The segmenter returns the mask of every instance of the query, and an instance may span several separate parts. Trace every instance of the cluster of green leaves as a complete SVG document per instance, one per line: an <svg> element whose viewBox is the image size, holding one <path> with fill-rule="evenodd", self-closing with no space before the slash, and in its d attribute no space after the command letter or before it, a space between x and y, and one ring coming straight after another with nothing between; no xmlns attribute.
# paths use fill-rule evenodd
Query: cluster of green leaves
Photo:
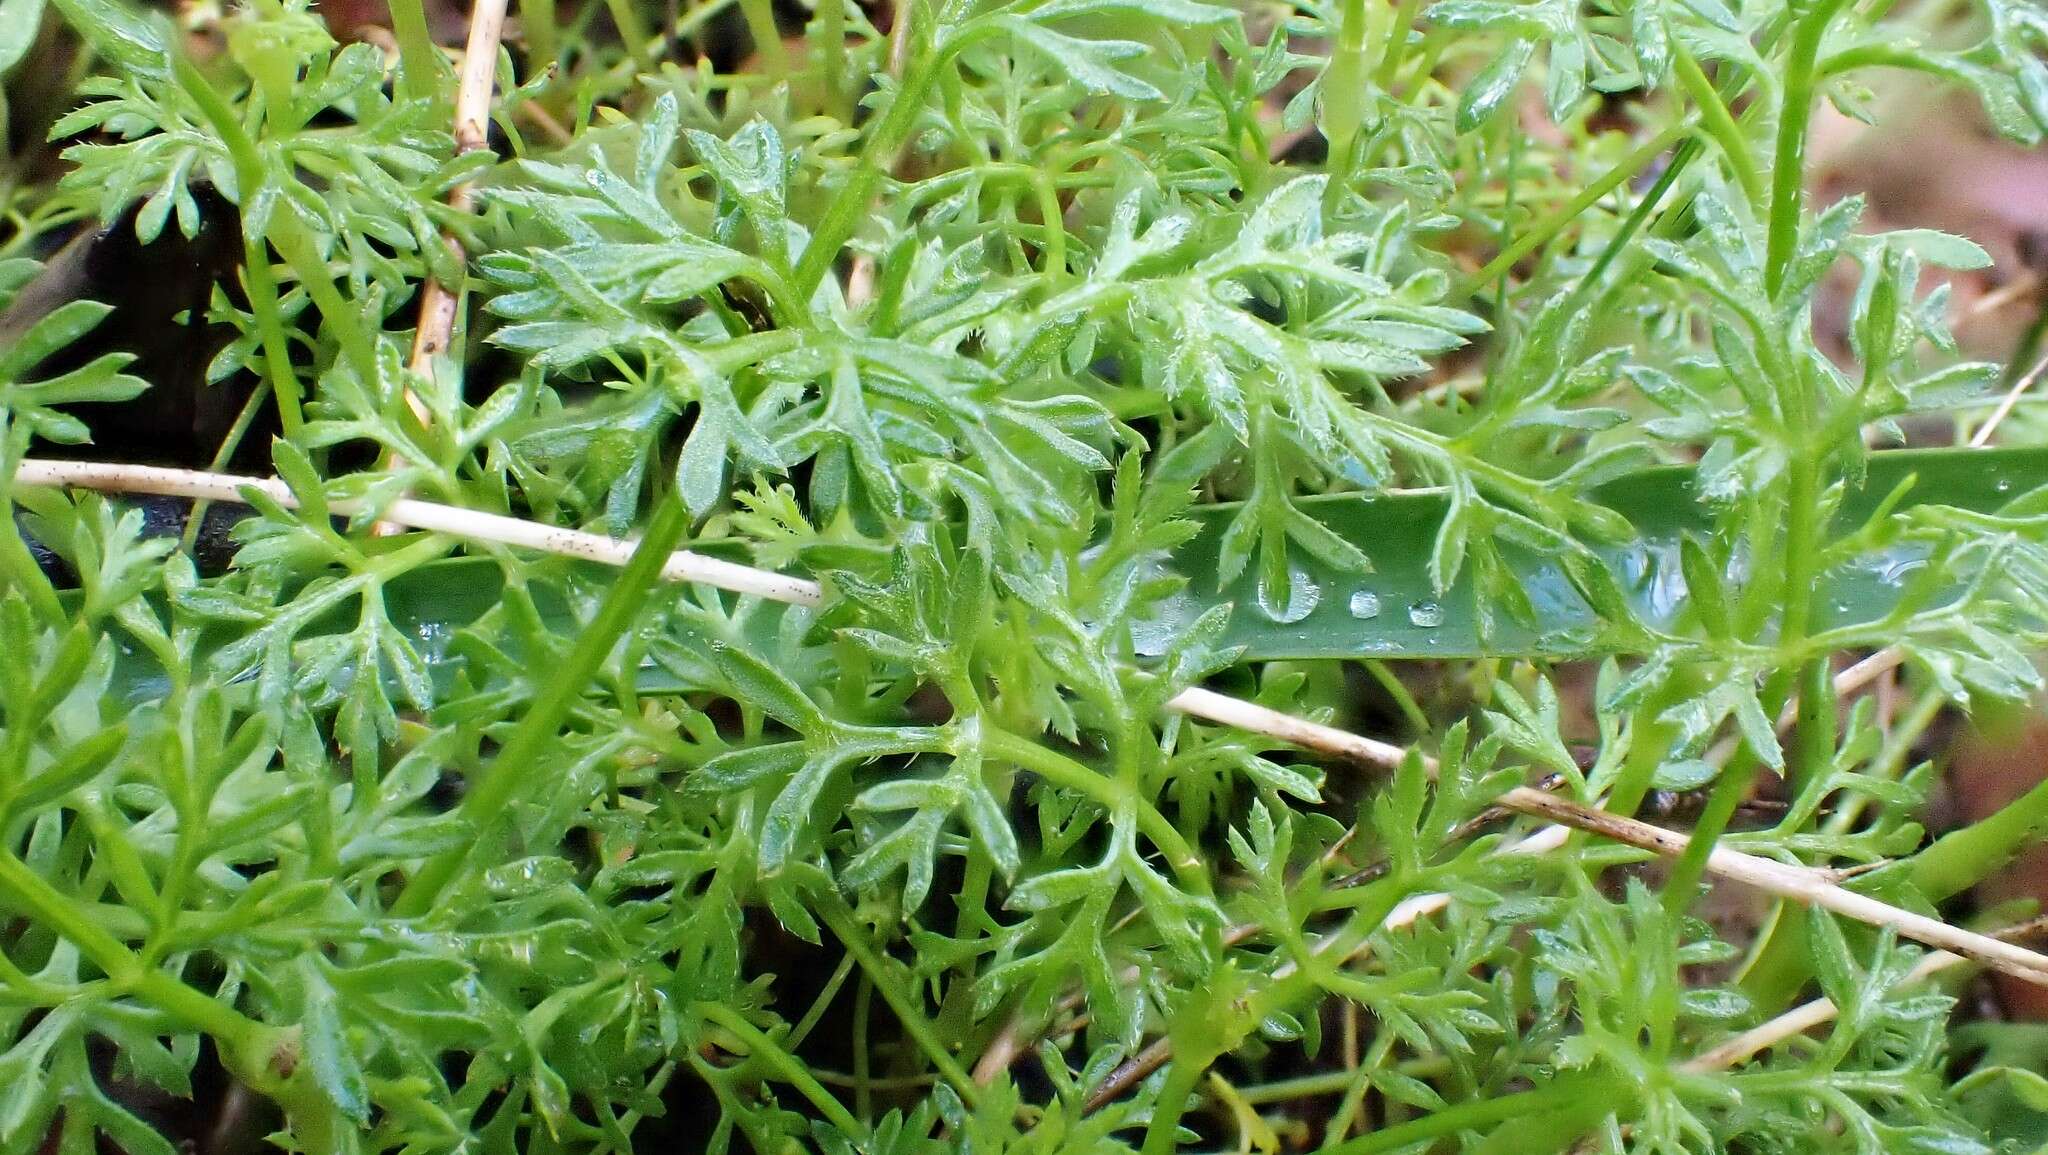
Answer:
<svg viewBox="0 0 2048 1155"><path fill-rule="evenodd" d="M1866 487L1871 446L1902 442L1907 416L1969 412L2000 370L1959 360L1925 270L1982 265L1976 245L1934 232L1858 233L1858 204L1806 205L1802 151L1817 100L1859 115L1882 68L1970 88L2001 132L2030 143L2048 128L2048 23L2034 4L1989 0L1975 10L1707 0L1215 4L1189 0L904 0L885 16L823 0L789 44L760 0L692 4L655 40L628 0L606 6L618 37L526 2L497 113L512 156L454 148L453 79L417 2L393 4L397 54L336 42L304 2L264 0L228 15L211 59L113 0L50 0L99 65L53 132L70 143L63 180L11 189L9 256L87 211L152 236L198 227L203 184L236 210L246 259L210 313L235 331L208 376L253 380L280 418L272 459L294 502L252 492L233 570L207 578L131 511L10 481L32 446L90 434L70 403L133 397L120 354L45 372L105 311L67 303L12 333L0 370L0 698L0 1150L173 1150L116 1092L135 1083L190 1097L204 1061L279 1105L288 1143L305 1151L621 1151L665 1141L707 1151L1164 1153L1191 1146L1524 1150L1982 1150L1998 1137L1965 1099L2012 1062L1952 1085L1945 994L1903 984L1918 949L1825 915L1783 910L1743 950L1691 914L1704 859L1765 767L1784 775L1789 803L1774 825L1726 840L1785 862L1866 867L1872 892L1934 910L2028 837L2044 798L1923 849L1915 743L1945 702L2023 698L2039 685L2028 651L2048 637L2048 490L1974 503ZM1487 658L1449 668L1428 707L1375 661L1416 753L1384 784L1167 707L1200 684L1317 717L1355 713L1342 662L1285 663L1231 644L1245 621L1336 630L1360 655L1388 653L1381 607L1427 637L1454 596ZM1658 791L1706 791L1693 852L1661 876L1632 870L1642 855L1580 838L1545 856L1506 854L1489 801L1538 772L1580 800L1632 812ZM373 532L386 503L405 493L644 541L624 574L437 535ZM658 562L690 529L701 542L822 583L817 607L654 583ZM1688 461L1699 527L1662 552L1632 547L1631 469ZM1812 989L1840 1008L1832 1025L1722 1072L1685 1061ZM1895 720L1833 702L1831 660L1897 642L1919 703ZM422 283L473 274L470 348L409 366L406 320ZM1423 564L1331 527L1327 502L1390 502L1430 496ZM1599 665L1589 727L1570 726L1548 667L1560 656ZM1877 557L1891 596L1871 615L1829 601ZM1528 559L1535 556L1592 617L1563 631ZM59 556L77 590L55 589L22 535ZM22 0L0 0L0 76L21 57L6 23ZM1845 300L1847 348L1833 348L1815 316ZM440 203L464 181L481 187L474 221ZM7 262L0 293L28 283L34 262Z"/></svg>

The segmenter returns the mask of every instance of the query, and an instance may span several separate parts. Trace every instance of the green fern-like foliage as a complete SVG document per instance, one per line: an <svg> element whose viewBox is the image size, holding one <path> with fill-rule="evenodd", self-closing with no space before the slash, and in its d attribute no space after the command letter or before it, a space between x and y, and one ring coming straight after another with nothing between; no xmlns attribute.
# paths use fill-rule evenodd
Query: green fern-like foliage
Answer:
<svg viewBox="0 0 2048 1155"><path fill-rule="evenodd" d="M1891 934L1785 905L1732 932L1694 914L1708 846L1845 871L1897 905L1937 911L2029 837L2040 802L1930 843L1917 741L1944 705L2025 700L2048 619L2048 524L2037 458L2000 458L2030 483L1988 496L1915 480L1870 493L1884 451L1975 415L2004 370L1958 354L1939 276L1989 261L1973 242L1924 230L1861 232L1859 202L1811 203L1801 166L1818 102L1860 115L1897 76L1967 91L1997 131L2031 144L2048 128L2048 19L2031 0L1944 6L1702 0L1201 3L1194 0L903 0L898 4L520 6L494 105L500 149L460 152L450 131L457 82L417 0L393 0L394 50L341 44L302 0L259 0L192 36L111 0L0 0L0 75L24 67L23 26L92 54L52 133L62 177L0 181L0 334L0 1116L0 1151L175 1150L123 1087L189 1098L224 1078L276 1106L295 1151L852 1152L1977 1151L2020 1140L1986 1098L2039 1105L2022 1060L1957 1057L1950 995L1912 973L1926 954ZM206 376L254 390L290 500L248 489L233 568L208 574L122 503L19 482L23 458L92 436L93 409L144 391L85 300L30 314L39 253L72 220L194 234L205 188L234 210L244 257L207 312L230 332ZM1692 852L1663 868L1585 836L1530 855L1492 800L1528 780L1628 813L1680 791L1699 799ZM641 542L625 570L377 525L405 495ZM1410 746L1392 775L1372 775L1169 707L1201 686ZM817 581L815 606L658 581L662 556L680 543ZM1832 1000L1828 1024L1723 1067L1688 1062L1806 994ZM1911 707L1835 702L1837 659L1898 645ZM430 279L467 295L460 341L439 356L408 358L416 300ZM1338 507L1432 513L1386 537L1344 532ZM1431 662L1445 614L1469 623L1475 661ZM1774 819L1730 829L1765 773L1784 787ZM1634 504L1658 464L1691 470L1680 499ZM1316 630L1357 660L1285 661Z"/></svg>

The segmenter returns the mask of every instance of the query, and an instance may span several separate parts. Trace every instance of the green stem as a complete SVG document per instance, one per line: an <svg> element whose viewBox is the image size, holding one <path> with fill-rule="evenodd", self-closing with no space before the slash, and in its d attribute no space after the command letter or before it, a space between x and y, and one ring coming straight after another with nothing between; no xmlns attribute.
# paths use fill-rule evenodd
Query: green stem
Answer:
<svg viewBox="0 0 2048 1155"><path fill-rule="evenodd" d="M422 0L389 0L388 7L400 55L397 83L401 96L414 99L427 99L437 95L440 57L431 35Z"/></svg>
<svg viewBox="0 0 2048 1155"><path fill-rule="evenodd" d="M1909 711L1886 732L1884 748L1877 758L1861 772L1864 779L1879 782L1890 782L1898 779L1921 736L1951 699L1940 688L1929 688L1921 693ZM1869 795L1851 794L1839 801L1822 826L1826 833L1840 835L1853 830L1870 804Z"/></svg>
<svg viewBox="0 0 2048 1155"><path fill-rule="evenodd" d="M735 1036L749 1048L750 1057L759 1058L797 1090L848 1138L864 1136L867 1129L821 1084L811 1075L807 1068L736 1010L721 1003L701 1002L695 1005L698 1014Z"/></svg>
<svg viewBox="0 0 2048 1155"><path fill-rule="evenodd" d="M1399 712L1417 736L1427 736L1432 732L1428 717L1407 687L1393 671L1386 662L1375 659L1367 659L1364 663L1366 671L1392 698Z"/></svg>
<svg viewBox="0 0 2048 1155"><path fill-rule="evenodd" d="M376 338L363 323L361 315L350 307L329 277L326 260L319 252L310 234L290 210L282 210L272 218L269 242L286 261L332 330L345 358L367 387L379 379Z"/></svg>
<svg viewBox="0 0 2048 1155"><path fill-rule="evenodd" d="M1909 860L1908 876L1923 898L1930 902L1941 902L1980 882L2020 850L2034 843L2039 832L2048 822L2048 781L2044 781L1990 816L1943 836Z"/></svg>
<svg viewBox="0 0 2048 1155"><path fill-rule="evenodd" d="M1760 207L1765 204L1765 189L1757 169L1749 144L1725 103L1698 63L1682 44L1674 41L1674 63L1677 76L1700 113L1703 127L1718 143L1749 205Z"/></svg>
<svg viewBox="0 0 2048 1155"><path fill-rule="evenodd" d="M1833 687L1832 666L1826 654L1807 659L1799 668L1800 687L1795 725L1795 751L1787 766L1787 787L1795 797L1810 779L1827 773L1834 758L1837 718L1837 702Z"/></svg>
<svg viewBox="0 0 2048 1155"><path fill-rule="evenodd" d="M870 1065L870 1027L874 981L864 968L855 992L851 1024L856 1110L862 1121L873 1119L872 1084Z"/></svg>
<svg viewBox="0 0 2048 1155"><path fill-rule="evenodd" d="M626 48L628 57L635 61L642 61L655 42L630 0L605 0L605 5Z"/></svg>
<svg viewBox="0 0 2048 1155"><path fill-rule="evenodd" d="M281 197L264 236L291 267L334 332L339 343L365 384L377 380L376 343L358 315L348 307L327 276L324 260L286 198ZM264 182L266 174L262 156L225 99L183 53L173 53L173 76L220 138L230 157L236 177L238 197L248 199ZM274 377L281 401L288 395Z"/></svg>
<svg viewBox="0 0 2048 1155"><path fill-rule="evenodd" d="M1823 0L1794 27L1774 152L1765 280L1766 293L1774 298L1779 292L1796 251L1803 205L1804 165L1808 129L1815 98L1818 53L1825 31L1847 0Z"/></svg>
<svg viewBox="0 0 2048 1155"><path fill-rule="evenodd" d="M1151 802L1123 784L1040 744L990 726L984 730L984 750L988 755L1009 761L1055 784L1083 794L1113 812L1128 803L1134 808L1140 830L1165 854L1179 881L1205 895L1210 892L1206 866L1178 830Z"/></svg>
<svg viewBox="0 0 2048 1155"><path fill-rule="evenodd" d="M844 186L837 193L804 250L793 275L795 296L807 301L829 271L866 212L877 182L891 165L916 122L926 89L940 69L941 60L920 61L908 69L888 110L864 146ZM905 5L902 9L907 15L915 6Z"/></svg>
<svg viewBox="0 0 2048 1155"><path fill-rule="evenodd" d="M797 1048L815 1027L836 997L855 966L853 956L849 954L842 958L804 1016L785 1037L787 1046Z"/></svg>
<svg viewBox="0 0 2048 1155"><path fill-rule="evenodd" d="M1779 598L1783 614L1777 638L1780 650L1789 653L1802 648L1807 635L1821 528L1818 517L1820 463L1815 453L1795 449L1789 469L1784 545L1787 562ZM1762 761L1745 747L1720 775L1685 852L1672 869L1664 894L1665 909L1677 914L1689 907L1711 852L1752 785ZM1832 745L1834 718L1832 688L1825 655L1798 665L1782 664L1767 683L1760 702L1767 717L1775 718L1798 687L1818 701L1802 700L1795 743L1797 761L1824 755L1823 745Z"/></svg>
<svg viewBox="0 0 2048 1155"><path fill-rule="evenodd" d="M1322 122L1320 126L1329 146L1330 197L1334 197L1345 187L1352 163L1354 144L1363 122L1366 91L1366 49L1373 13L1383 7L1383 0L1344 0L1337 42L1321 81Z"/></svg>
<svg viewBox="0 0 2048 1155"><path fill-rule="evenodd" d="M1384 44L1380 61L1374 77L1375 86L1383 91L1390 90L1399 74L1399 69L1406 57L1407 38L1420 11L1420 0L1399 0L1393 25Z"/></svg>
<svg viewBox="0 0 2048 1155"><path fill-rule="evenodd" d="M1891 68L1920 72L1945 80L1954 80L1954 71L1943 62L1929 58L1916 50L1894 44L1865 44L1836 53L1818 65L1818 76L1823 79L1844 73L1872 67Z"/></svg>
<svg viewBox="0 0 2048 1155"><path fill-rule="evenodd" d="M521 25L527 48L527 70L531 73L556 65L560 59L557 32L557 14L554 0L520 0L519 9Z"/></svg>
<svg viewBox="0 0 2048 1155"><path fill-rule="evenodd" d="M1470 1100L1398 1126L1384 1129L1321 1149L1320 1155L1365 1155L1394 1150L1462 1132L1488 1127L1510 1120L1538 1115L1586 1101L1591 1091L1586 1080L1568 1080L1539 1089L1494 1097ZM1610 1095L1604 1096L1607 1110L1621 1110L1626 1104Z"/></svg>
<svg viewBox="0 0 2048 1155"><path fill-rule="evenodd" d="M0 576L4 576L6 585L19 590L39 617L52 625L62 625L68 618L52 584L30 551L15 521L10 479L8 486L0 486Z"/></svg>
<svg viewBox="0 0 2048 1155"><path fill-rule="evenodd" d="M739 5L757 54L768 72L778 82L787 77L789 70L788 55L775 21L771 0L739 0Z"/></svg>
<svg viewBox="0 0 2048 1155"><path fill-rule="evenodd" d="M821 107L830 115L844 123L851 123L851 110L846 102L847 36L844 0L819 0L815 23L818 46L822 92Z"/></svg>
<svg viewBox="0 0 2048 1155"><path fill-rule="evenodd" d="M1067 274L1067 236L1057 189L1052 179L1042 173L1034 173L1033 185L1044 230L1043 245L1043 272L1050 283L1056 288Z"/></svg>
<svg viewBox="0 0 2048 1155"><path fill-rule="evenodd" d="M1582 189L1571 201L1522 235L1461 286L1457 296L1471 296L1503 275L1523 258L1554 238L1587 210L1644 169L1694 129L1693 118L1688 117L1672 125L1639 147L1608 171Z"/></svg>
<svg viewBox="0 0 2048 1155"><path fill-rule="evenodd" d="M81 914L77 906L9 851L0 851L0 892L11 896L10 904L77 946L117 987L129 991L183 1025L213 1037L236 1065L262 1052L264 1045L278 1032L158 970L145 966L135 953L114 936ZM236 1073L247 1077L249 1073L238 1068Z"/></svg>
<svg viewBox="0 0 2048 1155"><path fill-rule="evenodd" d="M1656 770L1663 764L1678 736L1675 725L1659 720L1665 710L1697 687L1696 679L1681 678L1652 693L1641 709L1632 712L1629 724L1627 753L1607 798L1605 808L1617 814L1634 815L1653 785Z"/></svg>
<svg viewBox="0 0 2048 1155"><path fill-rule="evenodd" d="M270 379L266 377L253 389L216 451L207 468L211 472L220 472L224 470L273 389ZM195 500L186 519L186 527L181 536L180 549L188 553L194 549L211 502L203 500Z"/></svg>
<svg viewBox="0 0 2048 1155"><path fill-rule="evenodd" d="M244 240L243 280L258 331L265 377L277 402L282 431L286 439L296 441L303 427L302 398L298 380L290 361L288 341L280 313L280 298L276 281L271 269L269 252L258 238L249 237Z"/></svg>
<svg viewBox="0 0 2048 1155"><path fill-rule="evenodd" d="M814 911L855 959L896 1015L901 1025L940 1074L971 1109L979 1104L980 1089L935 1032L921 1010L901 990L899 984L852 915L835 893L822 896Z"/></svg>
<svg viewBox="0 0 2048 1155"><path fill-rule="evenodd" d="M521 786L542 772L540 756L559 739L558 729L574 703L624 633L638 617L658 579L661 567L681 542L690 524L688 511L674 495L658 500L653 518L617 580L563 662L544 680L540 694L461 805L460 811L478 833L500 816ZM424 915L467 864L480 838L475 838L426 862L407 886L392 909L397 916L409 918Z"/></svg>
<svg viewBox="0 0 2048 1155"><path fill-rule="evenodd" d="M1152 1116L1147 1126L1141 1155L1172 1155L1179 1147L1178 1138L1179 1122L1201 1079L1208 1069L1211 1061L1207 1056L1177 1056L1171 1065L1154 1104Z"/></svg>

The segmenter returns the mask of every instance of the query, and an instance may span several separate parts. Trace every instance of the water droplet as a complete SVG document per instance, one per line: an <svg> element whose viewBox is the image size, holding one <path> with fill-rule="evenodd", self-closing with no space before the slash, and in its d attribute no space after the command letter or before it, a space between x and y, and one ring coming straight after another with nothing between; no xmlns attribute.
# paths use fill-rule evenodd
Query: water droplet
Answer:
<svg viewBox="0 0 2048 1155"><path fill-rule="evenodd" d="M1353 593L1349 601L1349 611L1352 617L1362 620L1369 620L1378 617L1381 611L1380 599L1375 593L1362 589Z"/></svg>
<svg viewBox="0 0 2048 1155"><path fill-rule="evenodd" d="M1320 599L1321 589L1304 571L1290 567L1289 584L1285 604L1279 604L1262 581L1259 585L1257 599L1261 611L1270 619L1281 624L1289 624L1300 621L1313 611Z"/></svg>
<svg viewBox="0 0 2048 1155"><path fill-rule="evenodd" d="M1916 571L1924 568L1929 563L1924 559L1912 559L1887 563L1880 574L1880 580L1887 586L1895 588L1903 587L1909 575Z"/></svg>
<svg viewBox="0 0 2048 1155"><path fill-rule="evenodd" d="M2013 487L2012 481L2008 478L2001 478L1995 484L1995 491L2000 494L2008 493Z"/></svg>
<svg viewBox="0 0 2048 1155"><path fill-rule="evenodd" d="M446 622L432 621L420 621L414 625L415 644L422 657L431 662L445 658L456 632Z"/></svg>
<svg viewBox="0 0 2048 1155"><path fill-rule="evenodd" d="M1444 609L1439 603L1432 601L1422 601L1411 604L1408 609L1408 617L1412 624L1420 628L1432 629L1441 625L1444 619Z"/></svg>

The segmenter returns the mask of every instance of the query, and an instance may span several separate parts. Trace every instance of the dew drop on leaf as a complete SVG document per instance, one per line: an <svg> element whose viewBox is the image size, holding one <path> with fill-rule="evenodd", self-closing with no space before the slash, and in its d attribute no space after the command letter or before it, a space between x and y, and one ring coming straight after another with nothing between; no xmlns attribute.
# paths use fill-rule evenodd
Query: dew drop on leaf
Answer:
<svg viewBox="0 0 2048 1155"><path fill-rule="evenodd" d="M1412 624L1418 627L1432 629L1442 625L1444 618L1444 609L1439 603L1432 601L1413 602L1408 609L1408 616Z"/></svg>
<svg viewBox="0 0 2048 1155"><path fill-rule="evenodd" d="M1904 586L1909 575L1927 565L1926 559L1912 559L1903 561L1897 561L1886 564L1879 576L1884 585L1894 588L1900 588Z"/></svg>
<svg viewBox="0 0 2048 1155"><path fill-rule="evenodd" d="M1277 602L1263 582L1259 585L1257 599L1261 612L1277 623L1288 624L1300 621L1313 611L1320 599L1321 589L1307 573L1300 569L1290 567L1287 595L1284 603Z"/></svg>
<svg viewBox="0 0 2048 1155"><path fill-rule="evenodd" d="M1380 599L1374 592L1361 589L1352 594L1349 601L1349 611L1352 617L1361 620L1369 620L1378 617L1381 611Z"/></svg>

